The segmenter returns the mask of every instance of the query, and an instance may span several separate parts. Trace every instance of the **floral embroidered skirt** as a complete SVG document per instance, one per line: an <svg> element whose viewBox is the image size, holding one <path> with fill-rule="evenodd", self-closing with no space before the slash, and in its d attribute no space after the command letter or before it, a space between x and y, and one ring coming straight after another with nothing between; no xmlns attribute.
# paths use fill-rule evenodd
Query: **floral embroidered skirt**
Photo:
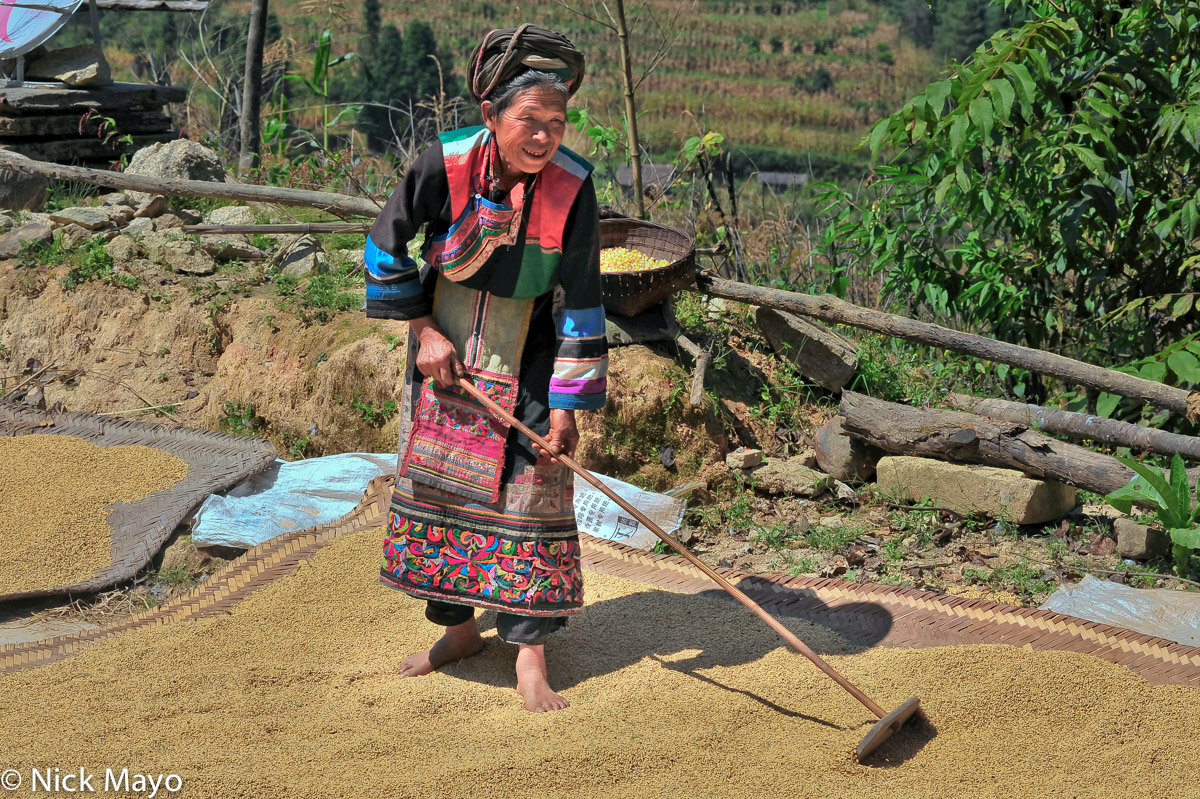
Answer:
<svg viewBox="0 0 1200 799"><path fill-rule="evenodd" d="M384 544L380 578L384 584L419 598L488 608L520 616L560 616L581 612L583 603L582 570L572 495L572 474L565 466L540 458L528 438L514 429L508 431L498 501L486 502L398 476L389 513L387 538ZM514 415L542 436L549 430L548 385L553 366L553 347L532 331L521 361ZM410 367L402 403L400 455L403 459L412 430L421 380L420 374ZM416 362L415 344L410 343L409 364Z"/></svg>

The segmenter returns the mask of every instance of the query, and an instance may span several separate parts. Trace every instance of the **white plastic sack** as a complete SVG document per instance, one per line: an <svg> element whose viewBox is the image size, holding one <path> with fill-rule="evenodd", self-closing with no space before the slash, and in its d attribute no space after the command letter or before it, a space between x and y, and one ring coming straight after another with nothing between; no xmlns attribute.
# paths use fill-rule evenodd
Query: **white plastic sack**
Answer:
<svg viewBox="0 0 1200 799"><path fill-rule="evenodd" d="M397 454L348 453L292 462L277 461L265 471L238 484L223 495L212 495L205 500L195 516L192 533L194 544L249 548L282 534L333 521L351 511L361 499L369 481L378 476L395 472Z"/></svg>
<svg viewBox="0 0 1200 799"><path fill-rule="evenodd" d="M617 504L582 478L576 477L574 499L577 525L580 532L648 550L658 541L657 537ZM680 527L686 504L684 500L640 489L622 481L596 473L598 479L617 494L648 517L669 535Z"/></svg>
<svg viewBox="0 0 1200 799"><path fill-rule="evenodd" d="M1192 646L1200 646L1200 592L1163 589L1138 589L1086 575L1080 583L1060 588L1051 595L1040 608L1095 622L1108 624Z"/></svg>

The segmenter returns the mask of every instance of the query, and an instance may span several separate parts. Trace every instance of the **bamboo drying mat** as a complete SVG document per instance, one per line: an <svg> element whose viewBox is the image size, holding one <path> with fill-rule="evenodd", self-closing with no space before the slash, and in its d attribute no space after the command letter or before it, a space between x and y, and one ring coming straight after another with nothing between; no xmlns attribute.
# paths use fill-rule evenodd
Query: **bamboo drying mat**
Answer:
<svg viewBox="0 0 1200 799"><path fill-rule="evenodd" d="M841 580L753 576L727 569L717 570L774 614L803 618L834 630L851 641L901 647L918 647L979 644L1007 644L1031 650L1064 650L1090 654L1130 668L1154 684L1179 684L1200 687L1200 649L1060 614L953 597L915 589L850 583ZM291 572L298 564L337 537L385 525L390 501L391 477L373 479L357 509L336 522L286 534L255 547L201 585L153 610L111 625L42 641L0 646L0 673L22 670L66 658L92 641L145 625L168 623L223 612L259 587ZM701 573L677 555L655 555L604 540L583 535L585 568L678 592L725 596Z"/></svg>
<svg viewBox="0 0 1200 799"><path fill-rule="evenodd" d="M277 457L274 448L265 440L179 427L171 428L160 425L104 417L86 413L48 413L0 402L0 438L32 434L73 436L102 446L143 445L159 449L186 461L190 473L179 484L132 504L115 503L108 520L112 538L112 565L75 584L6 594L0 591L0 601L70 593L93 592L134 576L157 552L183 518L209 494L223 490L266 468Z"/></svg>

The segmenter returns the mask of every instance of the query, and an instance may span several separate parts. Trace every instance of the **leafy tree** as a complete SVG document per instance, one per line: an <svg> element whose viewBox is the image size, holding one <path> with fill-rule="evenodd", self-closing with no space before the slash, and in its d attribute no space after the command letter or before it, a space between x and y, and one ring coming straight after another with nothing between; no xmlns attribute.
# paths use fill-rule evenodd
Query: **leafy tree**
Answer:
<svg viewBox="0 0 1200 799"><path fill-rule="evenodd" d="M362 98L366 102L358 117L357 126L368 138L368 144L373 149L383 149L395 136L408 128L409 122L400 114L390 110L388 106L399 103L399 99L407 96L407 80L402 70L404 55L402 34L393 23L381 29L375 57L370 65L366 65L371 78Z"/></svg>
<svg viewBox="0 0 1200 799"><path fill-rule="evenodd" d="M372 62L376 55L382 24L380 0L364 0L363 4L362 15L363 32L358 45L358 51L365 69L370 70Z"/></svg>
<svg viewBox="0 0 1200 799"><path fill-rule="evenodd" d="M1028 0L1026 24L998 33L949 77L932 85L870 131L869 144L873 154L892 153L890 160L876 168L875 189L864 202L832 190L827 196L841 215L826 235L829 248L849 247L885 276L885 289L892 299L997 337L1112 363L1162 352L1165 362L1150 364L1164 378L1167 362L1178 381L1200 384L1196 357L1178 346L1198 334L1193 306L1200 284L1198 181L1200 150L1200 6L1144 0L1119 7L1102 0L1067 0L1062 4Z"/></svg>
<svg viewBox="0 0 1200 799"><path fill-rule="evenodd" d="M998 26L994 22L991 11L992 5L989 0L945 0L939 4L933 38L933 48L938 55L945 59L961 60L972 54Z"/></svg>

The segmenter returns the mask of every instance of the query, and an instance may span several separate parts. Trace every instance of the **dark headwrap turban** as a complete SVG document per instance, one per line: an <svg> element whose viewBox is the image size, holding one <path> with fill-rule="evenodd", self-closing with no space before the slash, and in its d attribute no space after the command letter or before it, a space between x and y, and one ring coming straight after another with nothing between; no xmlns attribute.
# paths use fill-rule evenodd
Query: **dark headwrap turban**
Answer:
<svg viewBox="0 0 1200 799"><path fill-rule="evenodd" d="M567 84L570 97L577 91L583 80L585 69L585 58L567 38L555 32L530 24L525 24L520 27L491 30L471 54L468 75L469 89L477 104L488 98L495 88L511 80L527 69L534 69L558 75Z"/></svg>

